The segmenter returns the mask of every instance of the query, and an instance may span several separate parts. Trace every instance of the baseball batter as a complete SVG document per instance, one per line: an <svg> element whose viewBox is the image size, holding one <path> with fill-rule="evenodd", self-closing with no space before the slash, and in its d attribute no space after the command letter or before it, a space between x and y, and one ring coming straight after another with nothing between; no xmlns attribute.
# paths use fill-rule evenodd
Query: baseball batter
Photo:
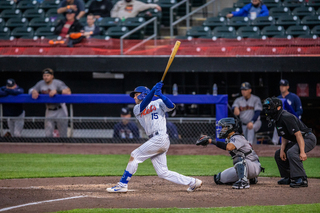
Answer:
<svg viewBox="0 0 320 213"><path fill-rule="evenodd" d="M130 95L134 99L136 104L133 110L135 116L139 121L149 138L150 139L132 152L127 166L122 177L117 185L111 188L107 188L108 192L128 192L128 183L132 176L137 170L139 164L150 158L153 165L159 177L178 184L189 185L188 192L192 192L201 187L202 181L198 179L182 175L172 171L168 170L166 155L170 145L170 141L167 133L165 113L174 109L175 105L166 97L160 92L163 84L160 82L153 87L151 91L146 87L142 86L137 87ZM159 99L152 101L154 95L158 96Z"/></svg>
<svg viewBox="0 0 320 213"><path fill-rule="evenodd" d="M232 157L234 166L223 171L214 176L214 180L216 184L233 184L231 188L238 189L245 189L250 187L250 183L253 184L257 183L257 178L260 173L262 168L260 163L259 158L245 137L237 132L238 126L237 122L234 118L230 117L228 118L224 118L218 121L219 138L225 139L226 143L214 140L209 136L203 136L197 141L196 145L202 145L204 146L210 143L215 145L220 148L224 150L228 150Z"/></svg>
<svg viewBox="0 0 320 213"><path fill-rule="evenodd" d="M67 108L65 102L60 104L46 104L46 108L45 117L50 119L45 119L45 133L46 137L53 137L53 134L55 126L55 122L56 122L59 132L60 137L67 137L68 121L67 119L58 119L63 118L69 117L68 116ZM39 97L39 93L42 94L48 94L51 98L57 94L71 94L71 90L66 86L64 82L60 81L61 80L54 79L54 72L51 68L47 68L42 71L43 75L43 80L39 81L36 85L29 90L29 94L31 94L33 99L37 99Z"/></svg>
<svg viewBox="0 0 320 213"><path fill-rule="evenodd" d="M260 120L260 114L262 110L262 106L260 98L250 93L252 92L252 91L250 83L246 82L245 82L241 84L241 88L242 97L237 98L234 102L232 106L234 110L234 115L239 116L240 114L240 119L242 123L242 127L243 133L245 137L249 142L251 144L256 144L257 142L255 135L255 134L260 128L262 124Z"/></svg>

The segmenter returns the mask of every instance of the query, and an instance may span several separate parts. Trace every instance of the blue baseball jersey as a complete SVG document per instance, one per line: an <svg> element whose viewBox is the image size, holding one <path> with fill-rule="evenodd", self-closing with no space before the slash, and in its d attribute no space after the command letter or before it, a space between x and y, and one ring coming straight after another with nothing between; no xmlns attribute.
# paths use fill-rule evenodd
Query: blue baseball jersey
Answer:
<svg viewBox="0 0 320 213"><path fill-rule="evenodd" d="M287 101L287 102L292 108L295 112L298 117L301 118L301 116L303 112L301 101L300 99L296 94L289 92L289 94L288 95L284 97ZM283 98L282 95L279 95L278 98Z"/></svg>

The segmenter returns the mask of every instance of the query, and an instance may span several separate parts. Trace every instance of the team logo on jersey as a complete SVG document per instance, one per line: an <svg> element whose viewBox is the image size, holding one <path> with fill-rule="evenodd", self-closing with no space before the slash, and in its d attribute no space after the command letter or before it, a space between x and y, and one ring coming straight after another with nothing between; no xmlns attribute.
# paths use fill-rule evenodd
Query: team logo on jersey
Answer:
<svg viewBox="0 0 320 213"><path fill-rule="evenodd" d="M153 105L151 105L150 108L145 108L141 114L140 118L141 117L145 115L149 114L154 111L156 111L157 108Z"/></svg>

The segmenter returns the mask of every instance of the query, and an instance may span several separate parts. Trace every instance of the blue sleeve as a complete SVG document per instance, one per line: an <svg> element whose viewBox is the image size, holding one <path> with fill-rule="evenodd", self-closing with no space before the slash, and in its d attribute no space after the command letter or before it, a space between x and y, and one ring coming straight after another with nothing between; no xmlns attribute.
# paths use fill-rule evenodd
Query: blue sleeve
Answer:
<svg viewBox="0 0 320 213"><path fill-rule="evenodd" d="M232 12L233 16L244 16L244 17L248 15L248 12L252 5L251 4L251 3L246 5L238 11Z"/></svg>
<svg viewBox="0 0 320 213"><path fill-rule="evenodd" d="M260 110L256 110L255 112L254 110L254 115L252 119L253 122L255 122L258 118L260 115L261 111Z"/></svg>
<svg viewBox="0 0 320 213"><path fill-rule="evenodd" d="M296 112L297 116L298 117L302 115L303 111L301 101L299 97L297 96L295 96L296 109L295 107L294 111Z"/></svg>
<svg viewBox="0 0 320 213"><path fill-rule="evenodd" d="M152 100L153 96L154 96L155 88L153 88L150 92L144 99L141 103L140 106L140 111L141 113Z"/></svg>
<svg viewBox="0 0 320 213"><path fill-rule="evenodd" d="M3 97L8 95L7 90L6 92L5 87L1 87L0 90L0 97Z"/></svg>
<svg viewBox="0 0 320 213"><path fill-rule="evenodd" d="M7 93L10 95L17 95L25 93L24 92L23 88L19 87L18 87L14 89L6 89Z"/></svg>
<svg viewBox="0 0 320 213"><path fill-rule="evenodd" d="M265 6L267 5L262 5L261 9L260 14L259 13L257 17L269 16L269 12L267 7Z"/></svg>
<svg viewBox="0 0 320 213"><path fill-rule="evenodd" d="M168 98L162 94L158 97L161 99L162 99L162 100L169 109L173 109L174 107L174 105L172 101Z"/></svg>
<svg viewBox="0 0 320 213"><path fill-rule="evenodd" d="M119 131L120 127L119 129L119 123L118 123L114 126L114 130L113 137L116 138L120 138Z"/></svg>
<svg viewBox="0 0 320 213"><path fill-rule="evenodd" d="M284 102L284 108L285 110L299 118L299 117L294 110L290 104L289 106L289 104L286 99Z"/></svg>
<svg viewBox="0 0 320 213"><path fill-rule="evenodd" d="M136 124L134 122L132 125L132 129L133 137L136 138L140 138L139 130Z"/></svg>
<svg viewBox="0 0 320 213"><path fill-rule="evenodd" d="M65 7L67 5L66 0L62 1L61 1L58 7L58 8Z"/></svg>
<svg viewBox="0 0 320 213"><path fill-rule="evenodd" d="M78 7L79 11L85 11L85 5L83 1L84 0L78 0Z"/></svg>

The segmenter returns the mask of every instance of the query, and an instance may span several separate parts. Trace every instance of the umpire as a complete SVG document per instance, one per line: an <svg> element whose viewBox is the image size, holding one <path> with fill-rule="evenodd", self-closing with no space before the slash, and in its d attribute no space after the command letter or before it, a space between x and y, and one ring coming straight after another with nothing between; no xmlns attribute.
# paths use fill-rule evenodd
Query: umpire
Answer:
<svg viewBox="0 0 320 213"><path fill-rule="evenodd" d="M303 161L307 160L307 153L315 148L317 141L316 136L312 133L312 129L307 127L304 123L295 116L287 111L283 110L282 105L282 101L277 98L274 97L266 99L263 105L263 110L264 110L268 120L273 123L274 123L278 133L278 135L282 137L282 141L281 148L275 152L275 159L282 179L278 181L278 184L283 185L289 185L294 188L303 187L307 187L308 185L307 176L303 166L302 160Z"/></svg>

